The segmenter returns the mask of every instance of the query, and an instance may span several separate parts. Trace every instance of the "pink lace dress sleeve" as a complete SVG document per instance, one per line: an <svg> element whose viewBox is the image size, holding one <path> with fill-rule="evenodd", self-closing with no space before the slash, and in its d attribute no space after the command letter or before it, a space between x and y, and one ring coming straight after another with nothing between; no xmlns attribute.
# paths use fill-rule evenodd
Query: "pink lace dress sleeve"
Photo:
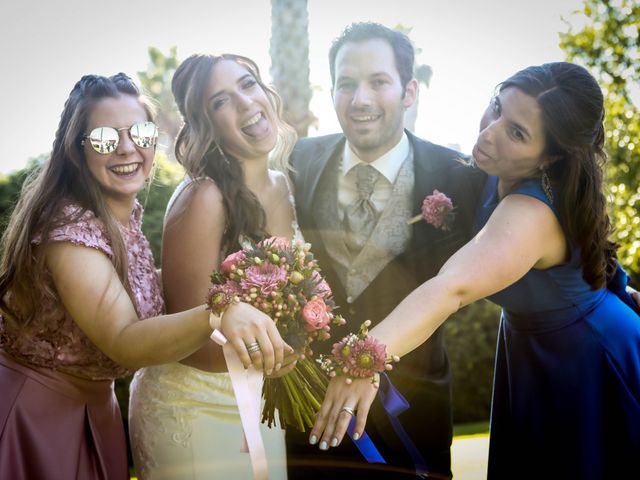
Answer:
<svg viewBox="0 0 640 480"><path fill-rule="evenodd" d="M71 318L59 299L47 302L43 296L41 315L20 331L0 318L0 347L16 359L27 364L48 368L80 377L95 380L104 380L126 376L132 372L112 361L95 346ZM122 226L121 230L128 257L128 278L134 298L134 304L140 319L161 314L164 309L160 286L149 244L142 231L142 208L137 202L128 226ZM90 211L82 211L77 205L67 205L60 214L73 221L51 231L48 237L49 241L62 241L97 249L111 259L113 254L110 240L107 236L103 222ZM32 243L41 244L43 238L36 236ZM78 272L87 276L87 281L91 281L91 272Z"/></svg>

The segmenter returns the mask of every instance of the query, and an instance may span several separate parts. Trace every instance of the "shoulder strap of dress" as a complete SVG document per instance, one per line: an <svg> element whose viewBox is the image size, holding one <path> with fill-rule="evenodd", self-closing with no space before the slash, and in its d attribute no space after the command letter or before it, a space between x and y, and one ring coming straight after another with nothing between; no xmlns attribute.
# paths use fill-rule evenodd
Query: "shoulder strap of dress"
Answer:
<svg viewBox="0 0 640 480"><path fill-rule="evenodd" d="M165 211L164 221L166 222L167 217L174 204L177 200L188 187L193 184L197 182L204 181L209 181L215 183L210 177L206 176L201 176L196 178L192 178L187 175L186 174L184 178L175 189L168 202Z"/></svg>
<svg viewBox="0 0 640 480"><path fill-rule="evenodd" d="M544 203L553 211L555 215L559 218L559 212L552 198L551 198L545 193L539 180L537 179L531 179L523 181L509 194L520 194L529 196L535 198Z"/></svg>

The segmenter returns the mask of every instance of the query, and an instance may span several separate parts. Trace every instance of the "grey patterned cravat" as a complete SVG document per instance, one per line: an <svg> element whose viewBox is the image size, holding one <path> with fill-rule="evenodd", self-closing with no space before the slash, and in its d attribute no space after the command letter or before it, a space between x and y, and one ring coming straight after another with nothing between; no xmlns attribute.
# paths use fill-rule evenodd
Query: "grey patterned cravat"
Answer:
<svg viewBox="0 0 640 480"><path fill-rule="evenodd" d="M358 195L355 201L346 207L344 219L344 223L346 232L346 244L350 252L355 258L369 238L377 222L377 212L371 198L372 193L376 182L380 175L374 167L366 164L360 164L354 167L353 172L356 177L356 186Z"/></svg>

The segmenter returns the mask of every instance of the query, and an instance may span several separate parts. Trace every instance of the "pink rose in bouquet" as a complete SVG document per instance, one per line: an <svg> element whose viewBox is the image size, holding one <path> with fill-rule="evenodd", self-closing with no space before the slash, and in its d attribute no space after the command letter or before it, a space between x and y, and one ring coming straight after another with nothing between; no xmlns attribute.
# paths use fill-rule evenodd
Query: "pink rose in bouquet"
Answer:
<svg viewBox="0 0 640 480"><path fill-rule="evenodd" d="M329 308L322 298L318 298L308 302L302 310L302 316L307 323L306 327L307 331L313 331L323 329L329 325L331 318Z"/></svg>
<svg viewBox="0 0 640 480"><path fill-rule="evenodd" d="M244 260L244 251L237 251L227 256L223 261L220 266L220 270L226 275L230 274L235 266L236 268L238 264Z"/></svg>

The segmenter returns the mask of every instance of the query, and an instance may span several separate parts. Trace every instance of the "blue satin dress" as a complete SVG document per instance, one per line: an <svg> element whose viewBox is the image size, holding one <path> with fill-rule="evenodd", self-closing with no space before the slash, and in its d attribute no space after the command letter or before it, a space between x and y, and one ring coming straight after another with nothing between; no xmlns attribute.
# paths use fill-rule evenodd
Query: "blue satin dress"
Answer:
<svg viewBox="0 0 640 480"><path fill-rule="evenodd" d="M489 298L502 307L503 312L499 330L494 378L488 475L488 479L605 479L640 478L640 318L630 305L624 290L626 275L620 268L617 274L617 286L609 285L609 289L592 290L582 277L579 247L570 244L570 259L565 263L545 270L533 269L514 284ZM489 176L476 220L476 231L484 225L498 203L497 179ZM527 181L511 193L531 196L545 203L558 215L556 208L546 197L538 181Z"/></svg>

